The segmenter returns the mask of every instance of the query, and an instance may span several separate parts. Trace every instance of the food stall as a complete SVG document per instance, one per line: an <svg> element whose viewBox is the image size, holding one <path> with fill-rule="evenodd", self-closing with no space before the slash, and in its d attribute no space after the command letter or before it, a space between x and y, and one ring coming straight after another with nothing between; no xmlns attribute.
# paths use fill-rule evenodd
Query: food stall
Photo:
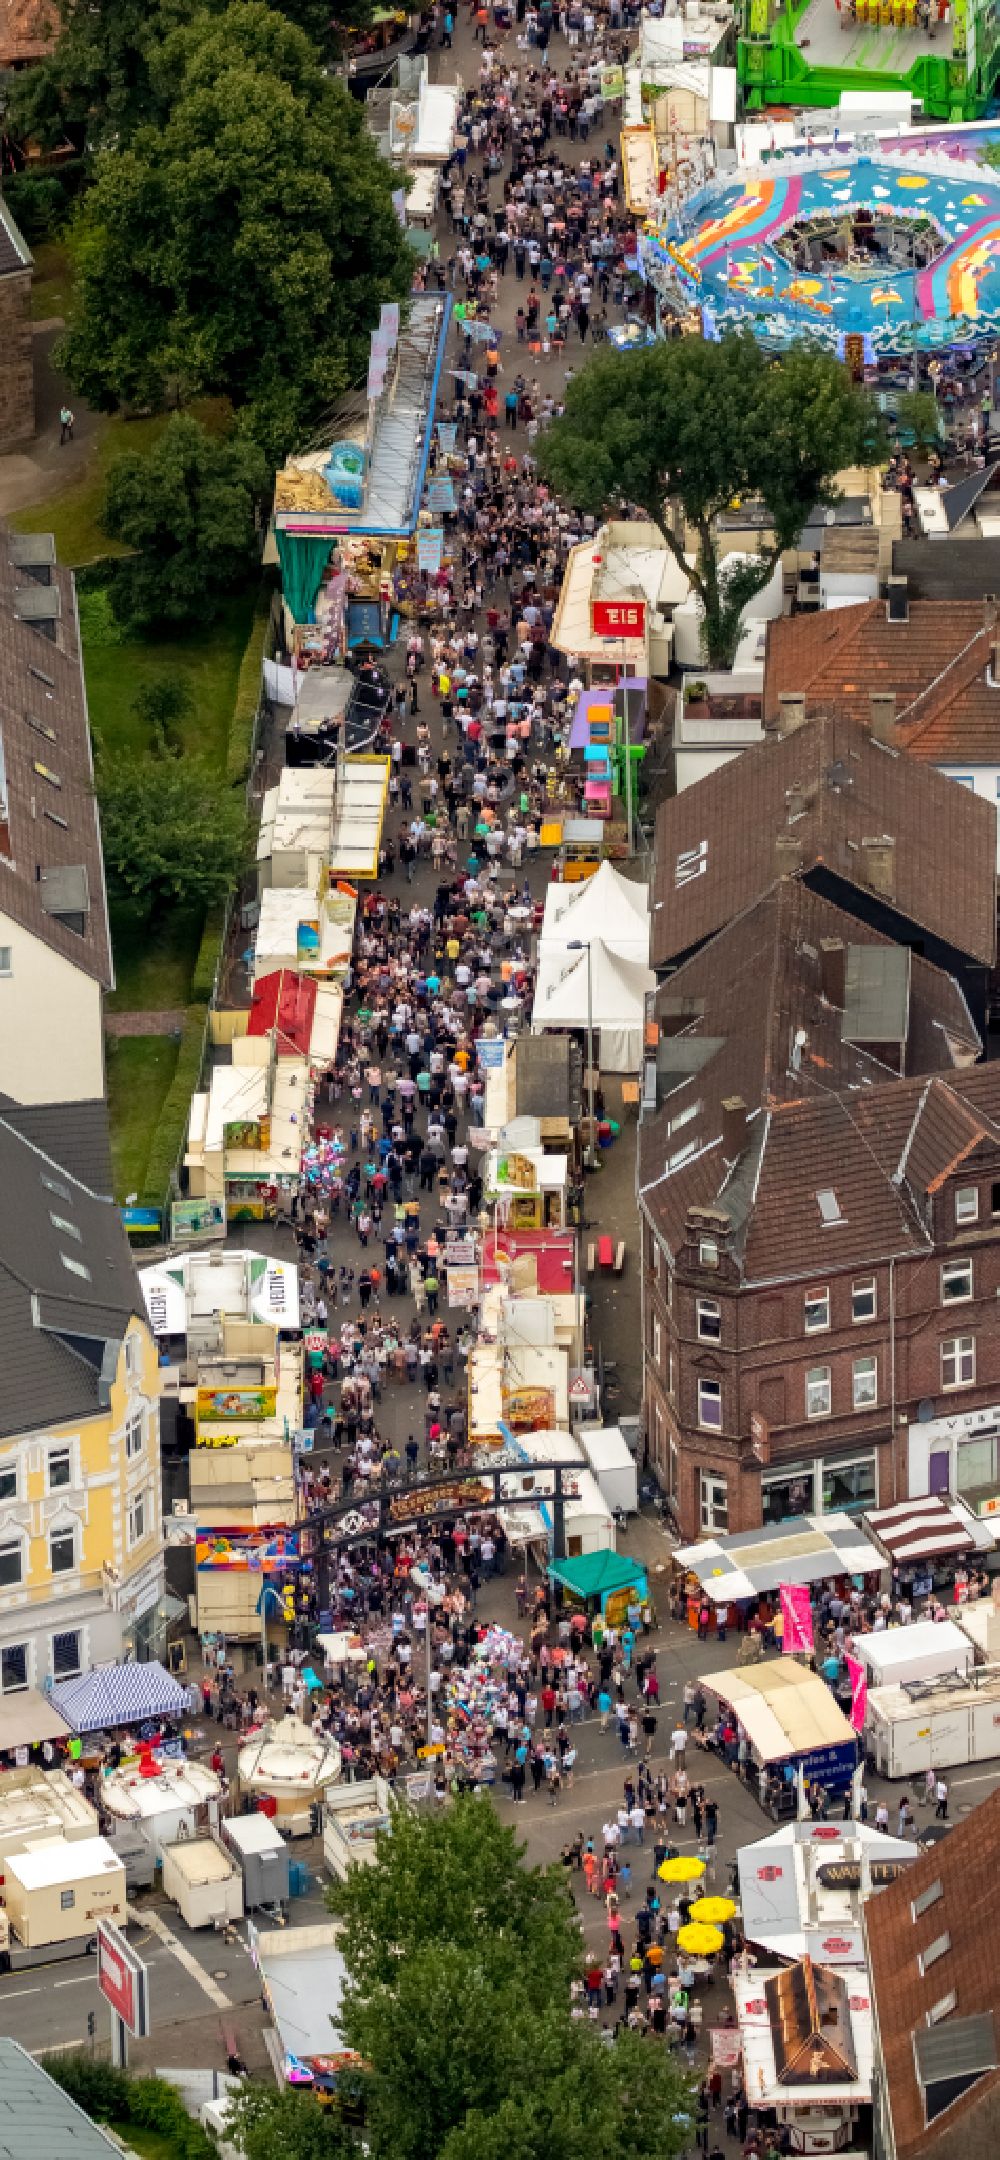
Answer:
<svg viewBox="0 0 1000 2160"><path fill-rule="evenodd" d="M389 1785L381 1775L327 1788L324 1795L323 1814L323 1853L325 1863L331 1874L344 1881L351 1865L372 1862L376 1856L378 1833L391 1831L391 1797Z"/></svg>
<svg viewBox="0 0 1000 2160"><path fill-rule="evenodd" d="M774 2110L780 2128L787 2128L792 2152L815 2154L842 2151L851 2143L853 2128L872 2098L873 2040L869 1979L805 1957L779 1970L760 1969L735 1975L733 1983L747 2097L751 2107Z"/></svg>
<svg viewBox="0 0 1000 2160"><path fill-rule="evenodd" d="M221 1781L207 1766L182 1758L157 1760L148 1749L101 1776L100 1799L103 1810L121 1822L130 1823L157 1863L161 1859L164 1847L208 1827L211 1803L219 1804Z"/></svg>
<svg viewBox="0 0 1000 2160"><path fill-rule="evenodd" d="M728 1607L730 1626L746 1626L763 1598L773 1603L782 1585L836 1584L858 1575L871 1588L888 1588L889 1570L884 1555L855 1519L845 1513L829 1513L818 1516L803 1515L733 1535L707 1537L673 1552L674 1565L687 1577L689 1627L697 1628L699 1612L706 1599L711 1605Z"/></svg>
<svg viewBox="0 0 1000 2160"><path fill-rule="evenodd" d="M850 1784L858 1759L858 1742L852 1726L822 1678L790 1657L755 1666L717 1671L700 1676L700 1687L717 1697L735 1727L737 1739L724 1745L725 1758L758 1792L762 1807L777 1817L796 1814L799 1780L818 1781L827 1791L843 1792Z"/></svg>
<svg viewBox="0 0 1000 2160"><path fill-rule="evenodd" d="M338 1922L328 1921L292 1929L259 1931L251 1926L250 1953L259 1975L264 2003L273 2021L275 2050L286 2082L307 2087L314 2083L318 2065L324 2065L343 2045L338 2019L346 1978L346 1967L338 1945L341 1930Z"/></svg>
<svg viewBox="0 0 1000 2160"><path fill-rule="evenodd" d="M808 1819L785 1822L771 1834L739 1849L737 1856L740 1904L744 1938L755 1953L794 1961L807 1954L830 1964L861 1966L865 1963L861 1916L864 1899L886 1886L919 1857L915 1845L858 1822L833 1823Z"/></svg>
<svg viewBox="0 0 1000 2160"><path fill-rule="evenodd" d="M230 1923L243 1916L243 1877L239 1861L213 1834L184 1838L164 1847L162 1855L162 1879L164 1894L176 1904L187 1926L192 1929Z"/></svg>
<svg viewBox="0 0 1000 2160"><path fill-rule="evenodd" d="M648 1608L648 1581L645 1566L605 1547L575 1557L550 1561L547 1572L549 1577L561 1590L564 1602L571 1607L575 1605L587 1612L595 1624L599 1617L606 1625L619 1627L625 1624L630 1607Z"/></svg>

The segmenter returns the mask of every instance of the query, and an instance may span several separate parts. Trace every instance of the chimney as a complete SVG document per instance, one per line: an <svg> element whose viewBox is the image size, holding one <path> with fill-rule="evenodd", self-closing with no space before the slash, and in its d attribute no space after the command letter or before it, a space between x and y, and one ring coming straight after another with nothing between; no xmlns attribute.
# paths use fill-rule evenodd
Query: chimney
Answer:
<svg viewBox="0 0 1000 2160"><path fill-rule="evenodd" d="M789 735L804 726L806 717L804 693L794 692L781 692L778 698L777 723L778 733L783 736Z"/></svg>
<svg viewBox="0 0 1000 2160"><path fill-rule="evenodd" d="M791 876L797 874L801 866L802 852L800 841L796 834L785 831L776 834L775 844L777 872L779 876Z"/></svg>
<svg viewBox="0 0 1000 2160"><path fill-rule="evenodd" d="M873 740L889 747L894 743L895 733L896 692L872 691L869 695L869 719L870 733Z"/></svg>
<svg viewBox="0 0 1000 2160"><path fill-rule="evenodd" d="M834 939L822 939L820 945L820 980L821 994L830 1005L842 1010L845 1003L846 971L846 950L842 941Z"/></svg>
<svg viewBox="0 0 1000 2160"><path fill-rule="evenodd" d="M723 1155L728 1162L737 1162L746 1148L747 1110L744 1099L738 1095L723 1099L721 1106L722 1112L722 1139Z"/></svg>
<svg viewBox="0 0 1000 2160"><path fill-rule="evenodd" d="M862 840L862 876L865 883L874 891L890 899L894 899L896 887L895 870L895 838L889 834L880 837Z"/></svg>

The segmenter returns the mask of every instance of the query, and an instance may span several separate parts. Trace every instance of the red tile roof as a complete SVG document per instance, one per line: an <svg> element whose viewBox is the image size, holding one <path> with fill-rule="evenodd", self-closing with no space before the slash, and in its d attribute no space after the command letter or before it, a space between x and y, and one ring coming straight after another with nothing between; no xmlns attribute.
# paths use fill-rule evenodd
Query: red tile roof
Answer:
<svg viewBox="0 0 1000 2160"><path fill-rule="evenodd" d="M1000 685L992 681L992 647L997 635L980 600L911 600L905 622L889 622L884 601L874 600L829 612L778 619L769 626L765 672L764 724L775 722L781 692L804 693L807 712L837 711L867 723L871 691L893 691L897 701L897 741L917 758L936 765L1000 764Z"/></svg>
<svg viewBox="0 0 1000 2160"><path fill-rule="evenodd" d="M46 57L53 49L59 33L59 11L50 0L0 0L0 67L12 67Z"/></svg>
<svg viewBox="0 0 1000 2160"><path fill-rule="evenodd" d="M996 811L994 805L955 785L927 764L876 741L852 718L835 714L811 718L795 732L767 739L660 806L657 818L652 923L652 965L659 970L691 950L756 901L781 871L799 867L806 876L818 866L869 895L877 892L875 851L887 836L894 843L891 905L899 915L977 961L992 966L996 949Z"/></svg>
<svg viewBox="0 0 1000 2160"><path fill-rule="evenodd" d="M277 1056L309 1057L317 988L315 979L290 970L277 970L259 979L253 990L247 1033L251 1036L262 1036L275 1030Z"/></svg>
<svg viewBox="0 0 1000 2160"><path fill-rule="evenodd" d="M996 1954L1000 1927L1000 1794L998 1790L952 1827L951 1832L864 1907L872 1990L882 2057L881 2085L891 2114L897 2160L916 2160L944 2137L954 2153L960 2122L987 2101L994 2113L1000 2100L1000 2069L989 2072L928 2125L916 2069L913 2036L927 2027L927 2014L954 1989L958 2001L937 2030L954 2029L957 2043L961 2019L992 2012L1000 2041L1000 1957ZM922 1974L918 1960L921 1952L946 1934L951 1944ZM937 1882L942 1893L914 1920L913 1904Z"/></svg>

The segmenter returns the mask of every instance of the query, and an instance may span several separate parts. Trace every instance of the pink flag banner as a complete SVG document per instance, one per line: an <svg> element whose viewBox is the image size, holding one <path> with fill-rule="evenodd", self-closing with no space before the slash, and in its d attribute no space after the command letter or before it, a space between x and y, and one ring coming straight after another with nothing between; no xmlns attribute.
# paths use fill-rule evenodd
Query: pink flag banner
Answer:
<svg viewBox="0 0 1000 2160"><path fill-rule="evenodd" d="M782 1651L786 1654L812 1652L814 1645L813 1620L808 1586L783 1584L780 1588L780 1600L783 1623Z"/></svg>
<svg viewBox="0 0 1000 2160"><path fill-rule="evenodd" d="M867 1671L865 1665L859 1660L847 1657L847 1668L851 1684L851 1703L850 1722L856 1734L863 1732L865 1721L867 1702Z"/></svg>

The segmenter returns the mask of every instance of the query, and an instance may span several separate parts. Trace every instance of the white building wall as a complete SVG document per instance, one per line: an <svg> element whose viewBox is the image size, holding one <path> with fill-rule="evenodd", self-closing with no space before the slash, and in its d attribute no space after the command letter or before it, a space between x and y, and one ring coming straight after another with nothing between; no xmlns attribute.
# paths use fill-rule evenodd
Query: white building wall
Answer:
<svg viewBox="0 0 1000 2160"><path fill-rule="evenodd" d="M105 1090L102 996L100 984L0 911L0 1091L27 1105L57 1100L80 1101L103 1097Z"/></svg>

